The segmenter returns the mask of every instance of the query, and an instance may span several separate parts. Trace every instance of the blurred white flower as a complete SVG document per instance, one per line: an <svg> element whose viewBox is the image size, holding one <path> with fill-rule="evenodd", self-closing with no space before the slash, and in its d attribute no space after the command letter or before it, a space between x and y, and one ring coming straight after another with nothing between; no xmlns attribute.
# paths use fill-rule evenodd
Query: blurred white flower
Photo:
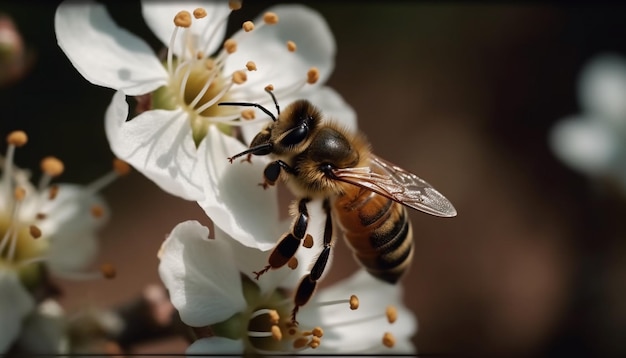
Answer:
<svg viewBox="0 0 626 358"><path fill-rule="evenodd" d="M32 354L46 354L57 355L69 353L70 345L70 340L67 331L67 319L63 308L53 299L46 299L37 306L35 310L24 320L24 324L18 340L19 348L21 353Z"/></svg>
<svg viewBox="0 0 626 358"><path fill-rule="evenodd" d="M30 294L23 286L14 270L9 269L0 263L0 322L2 322L2 334L0 334L0 354L6 353L18 336L21 330L23 320L33 309L35 305L34 300Z"/></svg>
<svg viewBox="0 0 626 358"><path fill-rule="evenodd" d="M556 123L552 130L550 137L550 144L556 156L569 166L593 178L610 178L616 181L626 190L626 60L616 55L606 54L594 58L583 70L580 75L578 92L582 113L565 118Z"/></svg>
<svg viewBox="0 0 626 358"><path fill-rule="evenodd" d="M283 98L300 92L307 84L324 83L334 67L335 41L327 25L319 14L301 5L278 5L254 21L247 21L233 37L222 42L230 11L242 5L236 1L207 1L193 3L142 1L143 16L148 26L168 49L164 63L143 40L116 25L102 5L89 1L66 1L58 7L55 18L55 29L59 45L79 72L92 83L117 90L105 118L107 135L113 152L136 168L167 192L189 200L201 200L206 194L201 182L208 176L214 181L220 173L203 169L212 152L230 144L234 126L246 125L253 112L248 109L243 112L237 107L217 106L218 102L233 101L254 102L274 106L263 88L272 83L276 97ZM125 96L142 96L142 112L127 122L129 110ZM218 157L220 163L227 158Z"/></svg>
<svg viewBox="0 0 626 358"><path fill-rule="evenodd" d="M337 354L364 353L412 354L415 350L410 340L416 331L416 319L401 303L401 287L376 280L363 271L340 283L319 291L298 313L298 326L291 323L293 300L289 294L306 270L306 266L318 252L319 247L299 249L296 256L299 263L294 270L287 267L268 272L255 282L252 272L264 266L267 261L268 253L240 245L218 229L215 233L215 239L209 239L209 229L194 221L187 221L176 226L164 243L160 252L159 273L183 322L194 328L199 339L188 348L188 354L242 354L246 353L273 354L304 353Z"/></svg>

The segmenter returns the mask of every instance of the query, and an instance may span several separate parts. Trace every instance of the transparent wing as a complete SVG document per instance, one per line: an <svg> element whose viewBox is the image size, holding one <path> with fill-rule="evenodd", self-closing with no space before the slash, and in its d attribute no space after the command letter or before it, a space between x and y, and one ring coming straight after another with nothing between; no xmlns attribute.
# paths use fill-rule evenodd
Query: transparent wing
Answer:
<svg viewBox="0 0 626 358"><path fill-rule="evenodd" d="M334 169L333 173L338 180L365 188L407 206L435 216L450 217L456 216L457 212L450 201L425 181L417 176L371 153L371 163L369 167Z"/></svg>

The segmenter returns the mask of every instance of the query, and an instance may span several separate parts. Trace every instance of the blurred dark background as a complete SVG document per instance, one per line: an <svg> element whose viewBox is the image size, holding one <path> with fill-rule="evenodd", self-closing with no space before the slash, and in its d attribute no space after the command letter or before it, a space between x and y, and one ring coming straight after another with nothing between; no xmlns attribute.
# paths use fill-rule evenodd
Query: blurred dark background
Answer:
<svg viewBox="0 0 626 358"><path fill-rule="evenodd" d="M310 4L326 18L337 40L336 68L328 84L336 89L357 112L360 126L372 143L376 153L427 179L453 202L460 214L455 219L440 219L412 211L417 251L411 271L403 280L406 303L418 317L419 330L415 340L420 353L514 352L540 354L626 354L626 270L625 201L619 189L606 182L592 182L555 159L546 141L553 122L580 111L576 89L579 70L594 56L608 52L626 56L625 6L530 4L517 2L501 5L486 4L382 2L367 3L346 1ZM6 2L0 3L0 11L12 17L33 57L32 68L18 81L0 88L0 136L18 128L27 131L31 142L17 152L16 164L38 170L40 158L55 155L67 164L61 180L86 184L108 171L113 157L103 132L103 114L114 91L91 85L81 77L55 43L53 20L57 2ZM91 304L113 306L134 298L147 283L158 283L156 251L167 233L180 221L192 219L208 222L198 206L167 195L136 171L103 191L112 209L112 220L102 231L102 261L114 262L119 273L115 281L60 282L67 293L62 302L69 312ZM143 22L137 1L109 5L114 18L158 48L159 43ZM324 286L347 276L357 268L344 244L338 243L333 266ZM231 17L231 31L272 4L286 2L244 2L244 8ZM187 345L180 339L153 342L137 348L140 353L179 353Z"/></svg>

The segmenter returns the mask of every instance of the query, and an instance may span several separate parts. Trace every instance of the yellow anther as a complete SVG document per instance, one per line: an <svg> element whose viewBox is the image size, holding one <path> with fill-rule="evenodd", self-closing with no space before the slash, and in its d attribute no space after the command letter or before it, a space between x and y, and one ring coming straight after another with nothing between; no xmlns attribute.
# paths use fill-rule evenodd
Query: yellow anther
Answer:
<svg viewBox="0 0 626 358"><path fill-rule="evenodd" d="M256 71L257 69L255 62L251 61L248 61L246 64L246 69L247 67L248 71Z"/></svg>
<svg viewBox="0 0 626 358"><path fill-rule="evenodd" d="M276 340L279 341L282 339L282 333L279 326L277 325L273 325L271 328L272 337Z"/></svg>
<svg viewBox="0 0 626 358"><path fill-rule="evenodd" d="M237 71L235 71L232 76L232 79L235 84L240 84L244 83L247 79L247 76L245 72L241 70Z"/></svg>
<svg viewBox="0 0 626 358"><path fill-rule="evenodd" d="M42 233L40 229L38 227L34 225L30 225L29 230L31 236L35 239L41 237Z"/></svg>
<svg viewBox="0 0 626 358"><path fill-rule="evenodd" d="M315 327L312 331L313 336L322 338L321 337L323 336L323 331L321 327Z"/></svg>
<svg viewBox="0 0 626 358"><path fill-rule="evenodd" d="M304 347L309 343L309 339L305 337L299 337L298 339L294 340L293 345L293 346L295 349L299 349Z"/></svg>
<svg viewBox="0 0 626 358"><path fill-rule="evenodd" d="M230 9L234 11L237 10L241 9L242 5L242 1L240 0L229 0L228 4Z"/></svg>
<svg viewBox="0 0 626 358"><path fill-rule="evenodd" d="M244 109L246 110L242 110L241 115L242 118L246 120L251 120L255 118L255 111L252 109Z"/></svg>
<svg viewBox="0 0 626 358"><path fill-rule="evenodd" d="M291 41L287 41L287 47L288 51L293 52L295 52L297 48L295 42Z"/></svg>
<svg viewBox="0 0 626 358"><path fill-rule="evenodd" d="M59 189L58 185L52 185L49 189L48 199L50 200L54 200L58 194L59 190Z"/></svg>
<svg viewBox="0 0 626 358"><path fill-rule="evenodd" d="M350 309L353 310L354 310L358 309L359 305L359 300L357 296L355 295L351 295L350 298L349 302L350 304Z"/></svg>
<svg viewBox="0 0 626 358"><path fill-rule="evenodd" d="M15 200L20 201L22 201L26 195L26 192L24 188L20 187L16 187L14 191L14 196Z"/></svg>
<svg viewBox="0 0 626 358"><path fill-rule="evenodd" d="M266 24L271 25L278 23L279 19L277 14L273 12L266 12L263 17L263 20Z"/></svg>
<svg viewBox="0 0 626 358"><path fill-rule="evenodd" d="M396 306L388 305L386 309L386 313L387 319L389 323L394 323L397 319L397 311L395 307Z"/></svg>
<svg viewBox="0 0 626 358"><path fill-rule="evenodd" d="M316 67L312 67L307 73L307 83L312 84L316 83L319 79L319 71Z"/></svg>
<svg viewBox="0 0 626 358"><path fill-rule="evenodd" d="M131 170L131 168L129 164L122 160L116 157L113 161L113 169L118 176L123 176L128 174Z"/></svg>
<svg viewBox="0 0 626 358"><path fill-rule="evenodd" d="M237 43L234 39L230 39L230 38L226 40L225 41L223 47L226 51L229 55L230 54L234 53L237 49Z"/></svg>
<svg viewBox="0 0 626 358"><path fill-rule="evenodd" d="M113 265L107 263L102 265L101 264L100 270L104 277L108 279L112 279L115 278L116 274L116 271Z"/></svg>
<svg viewBox="0 0 626 358"><path fill-rule="evenodd" d="M389 348L392 348L395 344L395 337L389 332L385 332L382 339L383 346L384 345Z"/></svg>
<svg viewBox="0 0 626 358"><path fill-rule="evenodd" d="M288 262L288 264L287 264L290 269L296 269L298 265L298 261L296 257L292 257Z"/></svg>
<svg viewBox="0 0 626 358"><path fill-rule="evenodd" d="M254 23L251 21L245 21L242 25L242 27L245 32L249 32L253 30L254 28Z"/></svg>
<svg viewBox="0 0 626 358"><path fill-rule="evenodd" d="M319 337L314 336L311 340L308 345L310 348L315 349L320 346L321 341Z"/></svg>
<svg viewBox="0 0 626 358"><path fill-rule="evenodd" d="M265 88L264 87L265 91L272 91L274 90L274 86L272 84L268 84Z"/></svg>
<svg viewBox="0 0 626 358"><path fill-rule="evenodd" d="M64 169L64 165L62 161L54 157L50 156L43 159L40 164L41 170L48 175L52 177L55 177L63 173Z"/></svg>
<svg viewBox="0 0 626 358"><path fill-rule="evenodd" d="M93 217L96 218L102 218L105 212L104 208L102 206L95 204L90 208L90 212Z"/></svg>
<svg viewBox="0 0 626 358"><path fill-rule="evenodd" d="M276 310L272 310L268 313L269 317L269 322L273 324L273 325L277 325L279 323L280 317L277 311Z"/></svg>
<svg viewBox="0 0 626 358"><path fill-rule="evenodd" d="M179 11L174 18L174 24L179 27L188 28L190 27L192 22L191 15L188 11Z"/></svg>
<svg viewBox="0 0 626 358"><path fill-rule="evenodd" d="M200 19L203 18L207 16L207 13L205 9L203 8L197 8L193 11L193 15L196 19Z"/></svg>
<svg viewBox="0 0 626 358"><path fill-rule="evenodd" d="M20 147L24 145L28 142L28 137L24 131L18 130L12 132L8 134L6 139L8 144L12 145L16 147Z"/></svg>
<svg viewBox="0 0 626 358"><path fill-rule="evenodd" d="M303 246L306 248L311 248L314 244L313 237L309 234L307 234L304 239L303 242Z"/></svg>

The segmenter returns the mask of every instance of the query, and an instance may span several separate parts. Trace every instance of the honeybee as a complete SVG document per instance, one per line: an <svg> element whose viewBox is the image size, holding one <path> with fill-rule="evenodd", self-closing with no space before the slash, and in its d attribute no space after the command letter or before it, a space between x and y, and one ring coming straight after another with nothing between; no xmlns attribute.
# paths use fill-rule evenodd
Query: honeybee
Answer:
<svg viewBox="0 0 626 358"><path fill-rule="evenodd" d="M369 143L361 133L352 134L336 123L324 120L321 111L307 100L297 100L286 107L282 113L273 93L267 89L275 104L277 116L259 104L244 102L223 102L218 105L257 107L271 117L272 121L254 137L248 149L229 158L230 162L239 157L247 155L247 161L254 155L270 155L274 160L264 168L262 187L267 188L282 178L297 197L297 213L290 232L283 235L269 256L267 266L255 273L257 280L264 272L282 267L293 258L299 246L304 245L309 218L307 203L317 199L323 200L322 206L326 216L323 234L323 249L312 265L311 271L301 279L294 297L294 306L291 319L295 325L297 311L310 300L327 264L332 246L334 220L338 221L344 236L357 261L374 277L395 284L410 265L413 254L412 228L406 206L435 216L448 217L456 216L457 212L448 199L419 177L379 157L372 152Z"/></svg>

